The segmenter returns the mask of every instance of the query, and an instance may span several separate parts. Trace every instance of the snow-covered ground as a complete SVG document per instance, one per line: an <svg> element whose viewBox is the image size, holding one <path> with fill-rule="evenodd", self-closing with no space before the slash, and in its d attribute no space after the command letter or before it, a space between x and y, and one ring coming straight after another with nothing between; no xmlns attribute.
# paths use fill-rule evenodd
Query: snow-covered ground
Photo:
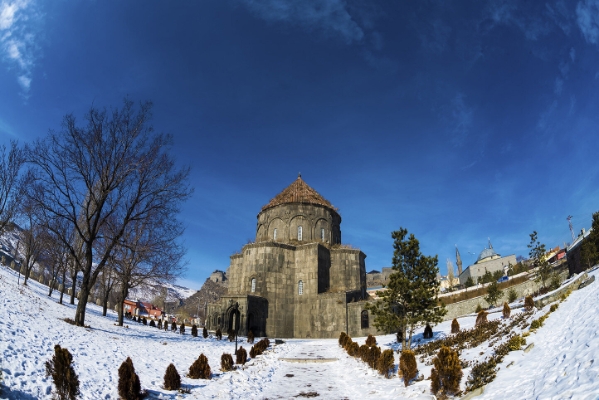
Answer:
<svg viewBox="0 0 599 400"><path fill-rule="evenodd" d="M392 379L384 378L357 359L348 356L338 345L336 339L304 340L286 340L284 344L274 346L265 353L233 372L221 373L220 356L225 352L234 353L234 343L212 339L194 338L188 332L183 336L132 322L127 329L115 326L115 313L102 317L100 308L89 304L86 321L90 328L78 328L64 322L62 318L74 316L74 306L57 304L57 297L47 298L47 287L31 281L28 287L17 286L15 272L0 266L0 349L2 356L2 399L48 399L52 397L53 385L51 379L46 377L44 363L52 357L55 343L65 347L73 354L74 367L80 379L82 399L117 399L118 369L127 356L131 357L142 384L151 399L201 399L205 398L236 399L240 398L271 399L299 398L318 395L320 399L362 399L432 398L429 379L416 382L406 388L396 374ZM501 365L496 380L487 386L482 398L493 399L597 398L599 391L598 366L594 359L599 359L599 343L597 338L599 315L595 310L599 300L599 282L574 293L545 321L545 325L526 339L535 346L530 352L517 351L508 354ZM213 372L213 380L194 380L183 376L201 352L207 356ZM189 395L162 390L164 372L170 362L176 365ZM469 360L485 357L493 350L485 342L479 347L462 351L462 359ZM380 347L397 349L394 334L376 337ZM446 322L434 327L435 339L447 335L451 324ZM474 326L474 316L459 319L462 329ZM431 367L419 362L418 367L423 377L429 377ZM297 363L298 358L324 358L326 362ZM547 312L547 307L536 312L535 319ZM465 369L462 384L463 389L470 369ZM500 318L501 313L492 313L489 319ZM361 344L366 338L353 338ZM421 339L421 330L414 339ZM399 358L395 353L396 367ZM247 343L241 344L249 351Z"/></svg>

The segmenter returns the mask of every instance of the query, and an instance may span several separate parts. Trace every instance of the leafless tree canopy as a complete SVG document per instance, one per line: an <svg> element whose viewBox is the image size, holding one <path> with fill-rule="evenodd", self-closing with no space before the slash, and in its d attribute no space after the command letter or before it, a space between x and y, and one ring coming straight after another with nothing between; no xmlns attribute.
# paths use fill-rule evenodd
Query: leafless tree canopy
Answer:
<svg viewBox="0 0 599 400"><path fill-rule="evenodd" d="M118 249L122 247L133 226L154 228L157 220L175 223L181 202L188 198L192 191L187 184L189 169L180 169L175 166L172 158L168 153L172 139L170 135L154 133L149 121L151 114L151 103L143 103L137 108L126 99L122 108L108 111L91 108L85 117L85 125L79 125L73 115L65 116L61 131L50 131L46 138L40 140L27 150L28 161L35 165L36 183L28 194L41 211L46 225L65 245L72 261L81 272L81 295L75 317L76 324L84 326L85 308L88 297L98 275Z"/></svg>
<svg viewBox="0 0 599 400"><path fill-rule="evenodd" d="M5 227L12 222L16 215L18 210L19 199L23 185L20 172L25 161L24 153L22 149L18 147L17 143L13 141L8 148L4 145L0 146L0 234L3 232Z"/></svg>

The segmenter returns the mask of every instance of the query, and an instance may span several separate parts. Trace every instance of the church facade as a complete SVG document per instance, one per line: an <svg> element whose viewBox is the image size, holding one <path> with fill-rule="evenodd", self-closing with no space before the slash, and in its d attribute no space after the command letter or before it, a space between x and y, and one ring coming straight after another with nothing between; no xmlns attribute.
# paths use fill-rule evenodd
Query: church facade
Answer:
<svg viewBox="0 0 599 400"><path fill-rule="evenodd" d="M255 241L244 246L240 253L230 256L230 265L227 271L228 293L217 302L207 306L207 329L237 330L243 336L251 329L256 336L288 338L334 338L343 330L352 336L364 336L375 332L369 313L364 308L368 296L366 290L365 254L358 249L343 245L341 241L341 217L336 208L302 180L301 176L263 207L257 216L256 234Z"/></svg>

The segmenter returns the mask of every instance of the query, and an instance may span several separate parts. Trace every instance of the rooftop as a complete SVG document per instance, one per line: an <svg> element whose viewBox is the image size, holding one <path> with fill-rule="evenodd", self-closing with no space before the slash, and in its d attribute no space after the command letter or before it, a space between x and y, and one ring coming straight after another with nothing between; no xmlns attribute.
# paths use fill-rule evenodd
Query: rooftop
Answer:
<svg viewBox="0 0 599 400"><path fill-rule="evenodd" d="M319 193L304 182L300 174L295 181L276 196L268 202L269 203L262 207L262 211L279 205L293 203L304 203L324 206L337 211L337 210L329 201L322 197Z"/></svg>

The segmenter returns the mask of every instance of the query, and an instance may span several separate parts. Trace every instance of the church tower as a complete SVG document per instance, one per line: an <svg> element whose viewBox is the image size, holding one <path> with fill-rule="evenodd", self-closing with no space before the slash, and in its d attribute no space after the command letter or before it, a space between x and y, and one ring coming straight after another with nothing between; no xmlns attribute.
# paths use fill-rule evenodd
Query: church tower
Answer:
<svg viewBox="0 0 599 400"><path fill-rule="evenodd" d="M459 277L462 273L462 262L460 254L456 244L456 262L458 270L458 275Z"/></svg>

